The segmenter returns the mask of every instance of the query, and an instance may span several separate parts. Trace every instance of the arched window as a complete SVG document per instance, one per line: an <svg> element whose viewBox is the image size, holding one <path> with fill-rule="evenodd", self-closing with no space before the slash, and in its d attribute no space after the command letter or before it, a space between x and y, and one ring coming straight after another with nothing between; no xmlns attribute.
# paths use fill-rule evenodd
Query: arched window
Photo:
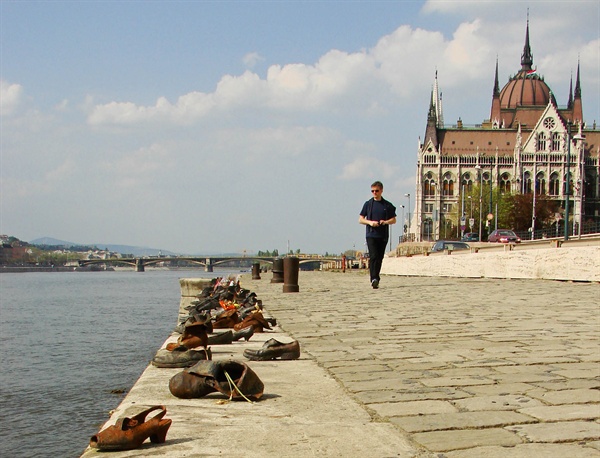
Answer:
<svg viewBox="0 0 600 458"><path fill-rule="evenodd" d="M471 194L472 192L473 185L473 181L471 176L470 173L465 173L462 178L462 183L464 186L464 192L467 194Z"/></svg>
<svg viewBox="0 0 600 458"><path fill-rule="evenodd" d="M539 132L537 137L537 141L536 150L538 151L542 151L546 150L546 134L543 132Z"/></svg>
<svg viewBox="0 0 600 458"><path fill-rule="evenodd" d="M491 173L489 172L484 172L482 175L482 180L484 184L489 185L489 184L491 180Z"/></svg>
<svg viewBox="0 0 600 458"><path fill-rule="evenodd" d="M450 196L454 194L454 182L452 178L451 174L448 173L444 175L443 184L443 195L446 196Z"/></svg>
<svg viewBox="0 0 600 458"><path fill-rule="evenodd" d="M555 131L552 135L551 151L559 151L560 149L560 141L561 137L560 133L556 132Z"/></svg>
<svg viewBox="0 0 600 458"><path fill-rule="evenodd" d="M536 177L536 182L535 187L537 196L538 195L547 193L546 192L546 183L543 172L538 172L538 173Z"/></svg>
<svg viewBox="0 0 600 458"><path fill-rule="evenodd" d="M526 194L532 193L532 177L530 172L525 172L524 176L524 180L523 193Z"/></svg>
<svg viewBox="0 0 600 458"><path fill-rule="evenodd" d="M423 183L423 192L424 196L434 196L435 194L435 182L434 182L432 174L429 172L425 175Z"/></svg>
<svg viewBox="0 0 600 458"><path fill-rule="evenodd" d="M558 174L555 172L550 175L549 190L549 195L554 196L558 196L560 187L559 186L559 179Z"/></svg>
<svg viewBox="0 0 600 458"><path fill-rule="evenodd" d="M501 194L510 193L511 189L510 176L508 173L503 173L500 178L500 190Z"/></svg>

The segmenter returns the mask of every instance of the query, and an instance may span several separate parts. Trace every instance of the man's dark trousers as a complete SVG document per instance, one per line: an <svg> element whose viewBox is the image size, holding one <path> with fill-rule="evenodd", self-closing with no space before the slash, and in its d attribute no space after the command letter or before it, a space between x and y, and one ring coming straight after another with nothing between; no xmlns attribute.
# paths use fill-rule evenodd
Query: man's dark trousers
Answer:
<svg viewBox="0 0 600 458"><path fill-rule="evenodd" d="M369 260L370 280L373 281L375 279L380 282L380 271L382 266L382 262L384 257L387 243L387 239L381 238L371 237L367 237L366 240L369 253Z"/></svg>

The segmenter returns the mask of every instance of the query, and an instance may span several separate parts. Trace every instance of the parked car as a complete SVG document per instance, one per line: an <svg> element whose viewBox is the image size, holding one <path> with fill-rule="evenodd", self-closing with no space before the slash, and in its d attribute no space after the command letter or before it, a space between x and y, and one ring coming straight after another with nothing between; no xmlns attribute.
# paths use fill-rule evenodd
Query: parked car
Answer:
<svg viewBox="0 0 600 458"><path fill-rule="evenodd" d="M467 250L471 248L467 243L459 241L438 240L432 247L431 252L439 252L447 250L452 251L463 250Z"/></svg>
<svg viewBox="0 0 600 458"><path fill-rule="evenodd" d="M497 243L520 243L521 239L511 230L503 229L497 229L490 234L488 238L488 242Z"/></svg>
<svg viewBox="0 0 600 458"><path fill-rule="evenodd" d="M479 241L479 237L478 233L472 232L467 232L469 233L465 233L461 239L461 241L468 242L477 242Z"/></svg>

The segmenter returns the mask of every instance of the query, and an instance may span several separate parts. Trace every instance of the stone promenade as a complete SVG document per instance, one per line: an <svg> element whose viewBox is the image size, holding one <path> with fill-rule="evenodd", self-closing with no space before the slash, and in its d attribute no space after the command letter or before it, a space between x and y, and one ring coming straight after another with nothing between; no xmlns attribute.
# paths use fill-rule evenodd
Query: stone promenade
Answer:
<svg viewBox="0 0 600 458"><path fill-rule="evenodd" d="M267 312L276 318L282 330L301 344L302 351L330 374L356 402L366 410L374 422L390 423L397 435L408 439L416 453L397 456L430 456L440 458L570 457L600 457L600 285L595 282L561 282L557 281L384 276L378 290L370 289L365 270L345 272L299 272L300 293L282 293L282 284L270 284L271 274L264 274L261 280L242 279L242 286L256 292L263 301ZM327 399L320 400L316 391L313 399L327 406ZM311 380L301 380L297 384L310 384ZM383 456L373 449L372 456Z"/></svg>

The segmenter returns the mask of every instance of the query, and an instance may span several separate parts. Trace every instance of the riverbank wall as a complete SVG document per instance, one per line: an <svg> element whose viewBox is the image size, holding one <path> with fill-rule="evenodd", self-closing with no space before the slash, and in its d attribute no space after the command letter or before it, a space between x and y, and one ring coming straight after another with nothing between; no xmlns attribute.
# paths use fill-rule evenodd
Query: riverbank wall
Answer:
<svg viewBox="0 0 600 458"><path fill-rule="evenodd" d="M408 256L386 256L382 268L382 274L393 275L433 277L532 279L571 281L600 282L600 240L590 240L585 243L571 245L557 244L553 246L549 243L527 247L504 246L488 248L473 248L469 250Z"/></svg>

